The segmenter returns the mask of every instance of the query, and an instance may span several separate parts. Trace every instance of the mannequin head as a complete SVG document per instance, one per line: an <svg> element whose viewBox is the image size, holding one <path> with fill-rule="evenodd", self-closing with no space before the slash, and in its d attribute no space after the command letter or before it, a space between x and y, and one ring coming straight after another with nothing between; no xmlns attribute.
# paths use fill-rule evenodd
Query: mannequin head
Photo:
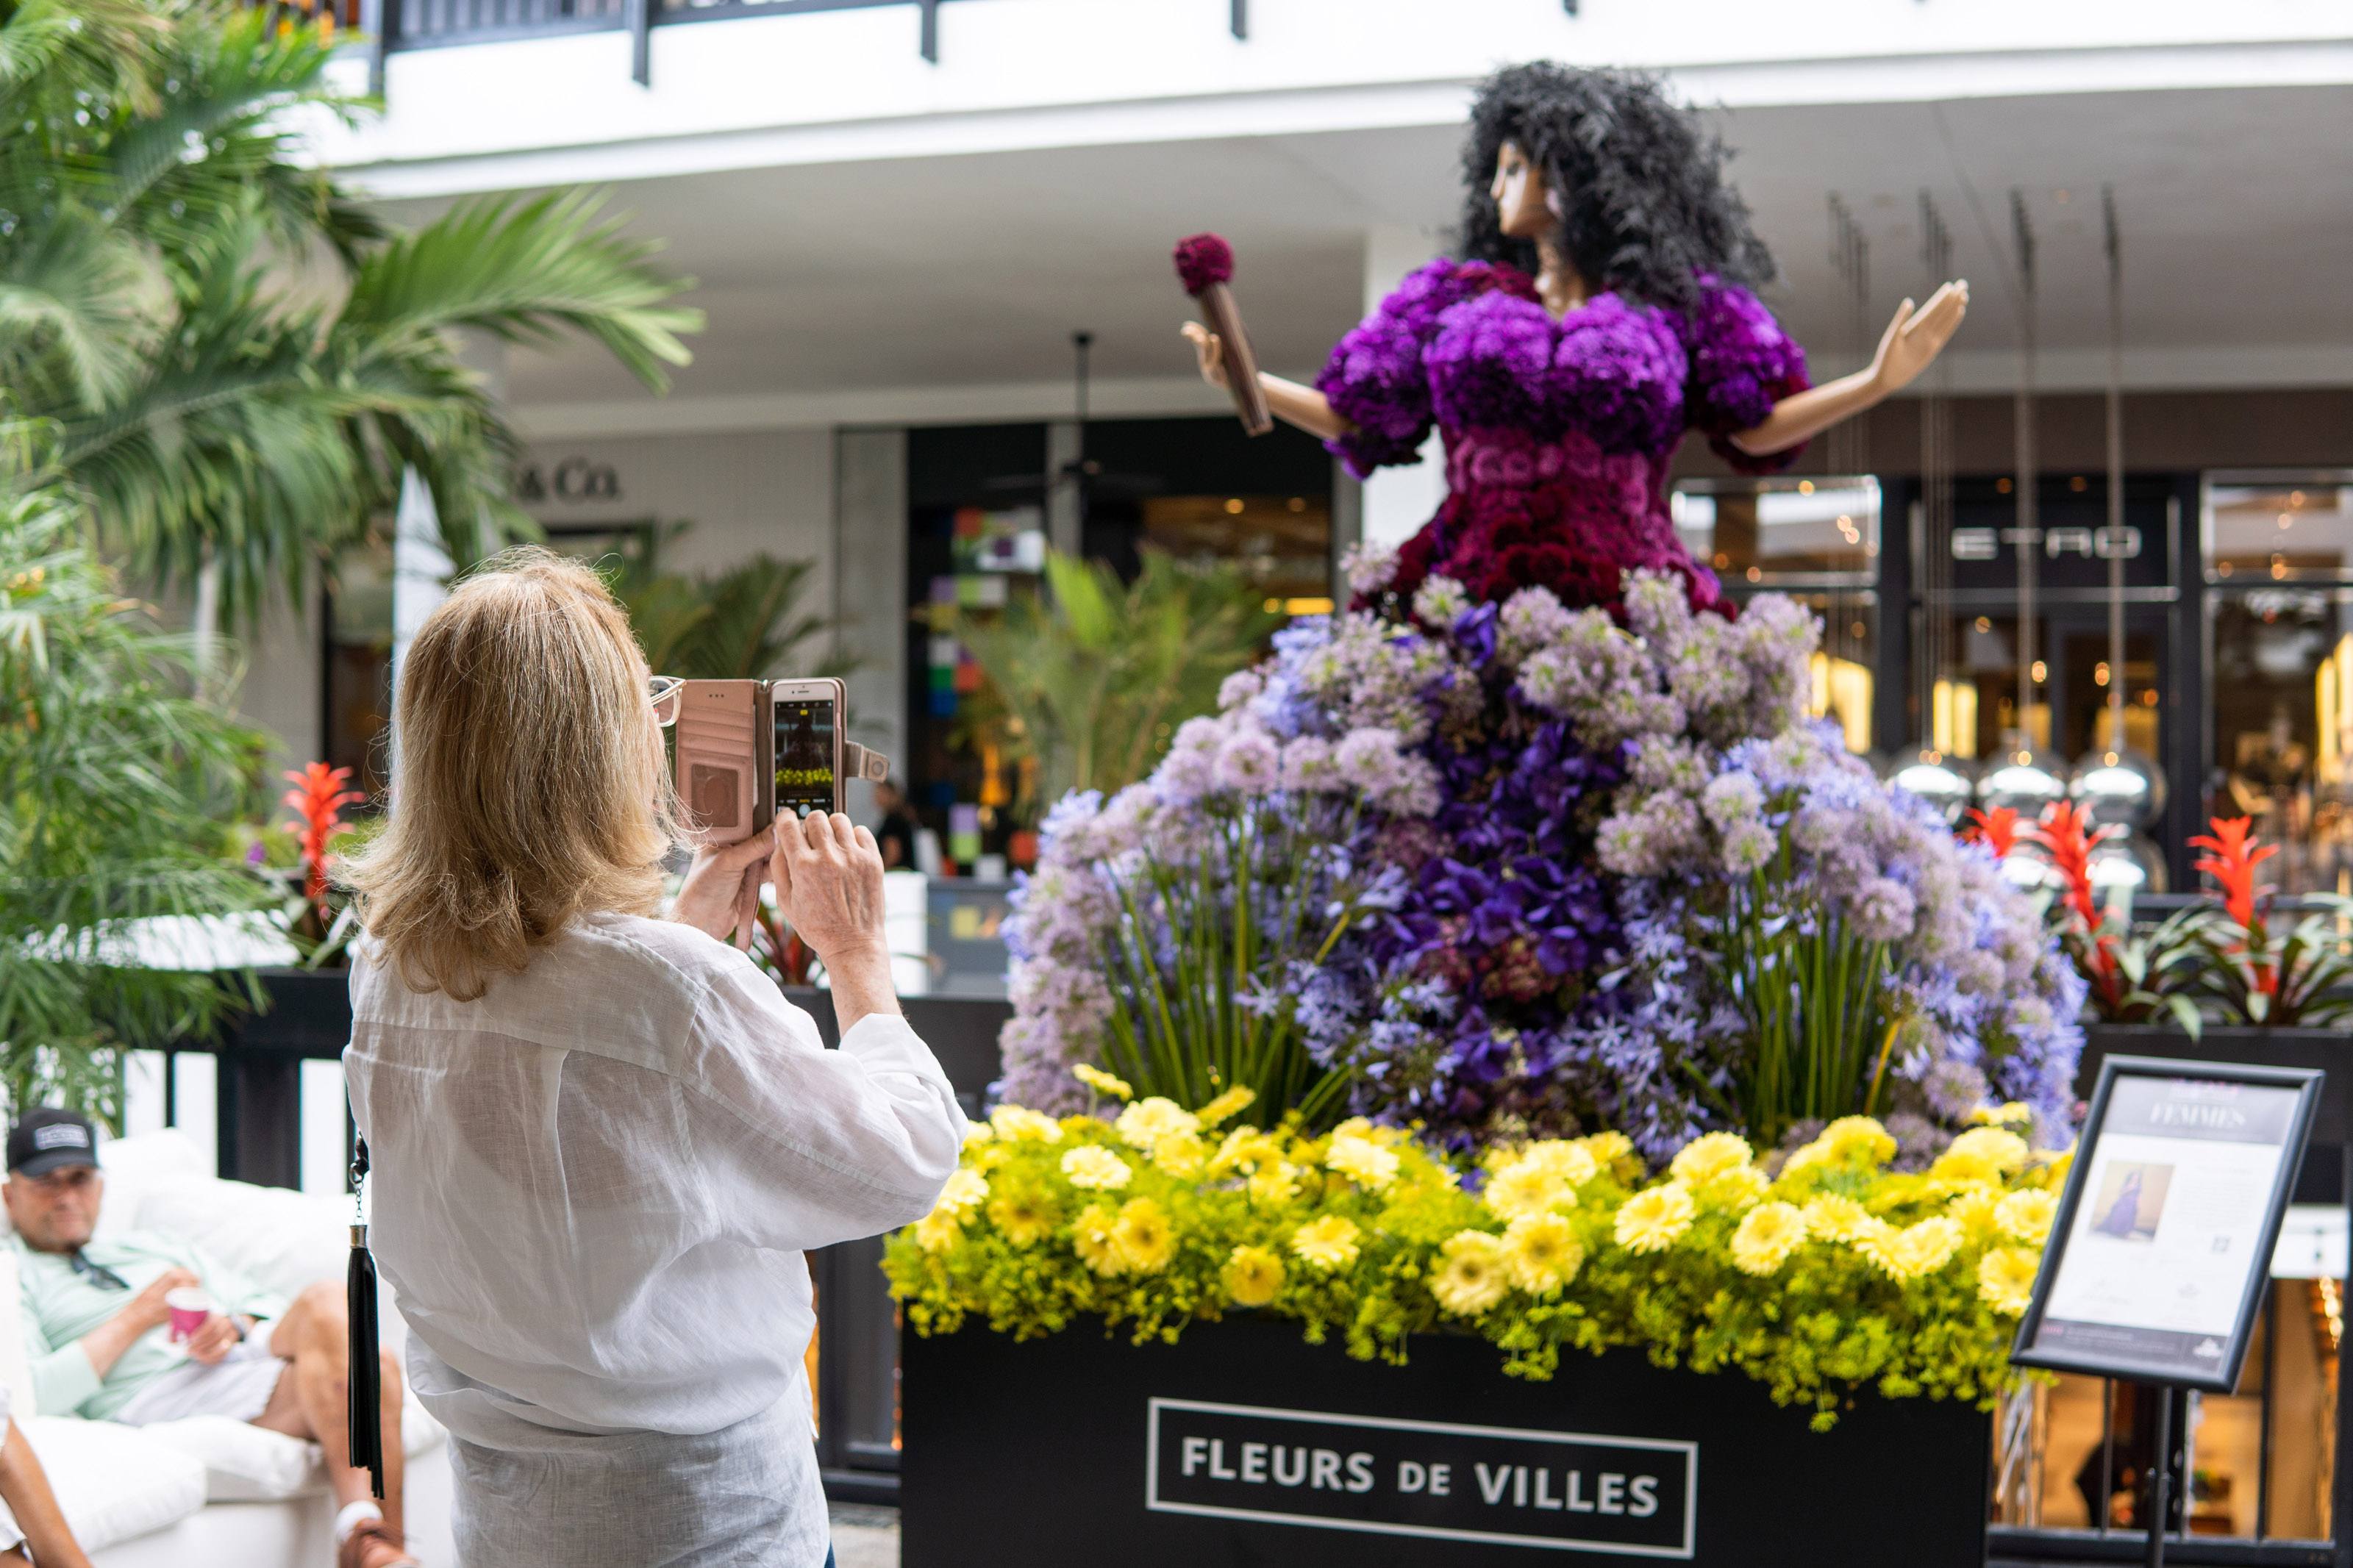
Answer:
<svg viewBox="0 0 2353 1568"><path fill-rule="evenodd" d="M1536 241L1547 237L1592 288L1612 289L1641 302L1677 306L1690 303L1699 274L1752 287L1770 280L1775 271L1769 252L1753 230L1746 205L1725 178L1725 149L1694 112L1669 100L1655 77L1537 62L1505 68L1482 84L1462 155L1466 195L1461 246L1466 258L1505 262L1531 272L1538 269Z"/></svg>

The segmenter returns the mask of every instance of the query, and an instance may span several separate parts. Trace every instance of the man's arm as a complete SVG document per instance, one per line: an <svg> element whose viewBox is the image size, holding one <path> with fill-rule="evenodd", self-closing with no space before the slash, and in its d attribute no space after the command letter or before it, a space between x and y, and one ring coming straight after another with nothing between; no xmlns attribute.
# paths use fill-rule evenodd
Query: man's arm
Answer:
<svg viewBox="0 0 2353 1568"><path fill-rule="evenodd" d="M195 1271L184 1268L167 1268L132 1297L121 1310L77 1342L97 1380L102 1382L123 1354L144 1335L169 1321L170 1311L164 1297L171 1290L203 1284Z"/></svg>

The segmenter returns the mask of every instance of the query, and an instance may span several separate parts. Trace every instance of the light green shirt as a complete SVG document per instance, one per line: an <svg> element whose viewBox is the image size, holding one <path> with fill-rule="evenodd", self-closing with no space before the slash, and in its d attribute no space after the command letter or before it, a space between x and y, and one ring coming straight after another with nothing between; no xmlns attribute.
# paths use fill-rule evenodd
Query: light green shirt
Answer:
<svg viewBox="0 0 2353 1568"><path fill-rule="evenodd" d="M208 1259L200 1250L150 1233L135 1233L130 1237L94 1240L81 1251L87 1261L112 1270L130 1285L129 1290L104 1287L74 1268L69 1256L33 1250L20 1236L14 1238L20 1273L24 1320L36 1398L41 1415L75 1414L95 1419L111 1418L156 1376L185 1361L161 1324L131 1344L101 1381L79 1341L122 1310L135 1293L170 1268L190 1268L224 1310L261 1321L281 1315L287 1303L238 1273Z"/></svg>

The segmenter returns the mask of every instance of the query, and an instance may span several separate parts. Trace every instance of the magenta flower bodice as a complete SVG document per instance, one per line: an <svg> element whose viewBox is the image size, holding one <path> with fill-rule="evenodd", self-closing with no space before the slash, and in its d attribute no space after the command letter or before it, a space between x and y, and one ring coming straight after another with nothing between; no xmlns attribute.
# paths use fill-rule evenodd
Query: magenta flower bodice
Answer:
<svg viewBox="0 0 2353 1568"><path fill-rule="evenodd" d="M1633 566L1674 571L1689 579L1694 604L1718 605L1715 578L1690 560L1672 529L1664 492L1671 462L1687 429L1699 429L1735 467L1752 473L1787 466L1795 449L1758 460L1731 446L1729 436L1761 423L1779 398L1808 385L1803 352L1748 290L1704 279L1689 311L1643 306L1606 292L1556 320L1539 301L1532 279L1510 266L1439 258L1414 272L1336 347L1317 385L1355 430L1328 446L1361 478L1383 464L1412 462L1433 426L1446 442L1450 497L1436 518L1401 551L1398 586L1408 593L1432 571L1459 579L1484 600L1540 582L1572 605L1617 604L1620 574Z"/></svg>

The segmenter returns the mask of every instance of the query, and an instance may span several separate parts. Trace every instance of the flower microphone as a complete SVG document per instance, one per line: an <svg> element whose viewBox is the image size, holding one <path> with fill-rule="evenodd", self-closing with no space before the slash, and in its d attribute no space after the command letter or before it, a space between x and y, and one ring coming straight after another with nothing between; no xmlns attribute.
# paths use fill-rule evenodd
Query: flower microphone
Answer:
<svg viewBox="0 0 2353 1568"><path fill-rule="evenodd" d="M1200 308L1208 330L1218 337L1229 391L1248 435L1259 436L1272 428L1271 416L1259 381L1255 358L1229 287L1234 266L1231 246L1220 236L1207 232L1180 240L1174 250L1174 262L1181 284Z"/></svg>

